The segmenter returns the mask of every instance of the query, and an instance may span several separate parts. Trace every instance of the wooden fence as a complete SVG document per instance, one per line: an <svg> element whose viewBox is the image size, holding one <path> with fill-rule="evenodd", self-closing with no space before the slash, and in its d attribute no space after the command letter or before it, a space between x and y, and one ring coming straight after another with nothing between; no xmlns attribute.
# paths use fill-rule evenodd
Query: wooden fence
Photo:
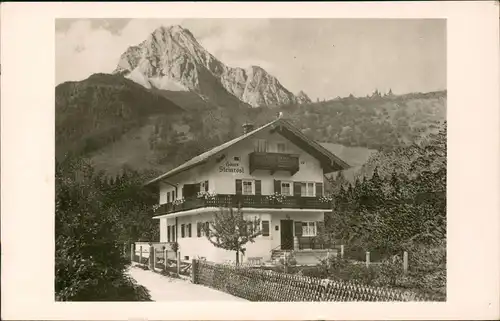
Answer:
<svg viewBox="0 0 500 321"><path fill-rule="evenodd" d="M380 301L384 302L399 301L444 301L442 297L418 294L408 291L377 287L343 281L335 281L259 269L255 269L214 263L205 261L192 260L192 282L210 287L252 301L345 301Z"/></svg>
<svg viewBox="0 0 500 321"><path fill-rule="evenodd" d="M168 272L176 274L178 276L183 275L188 277L191 273L191 262L181 261L181 252L175 252L167 248L163 249L157 248L153 246L135 246L132 243L130 250L130 260L140 265L145 268L158 272Z"/></svg>

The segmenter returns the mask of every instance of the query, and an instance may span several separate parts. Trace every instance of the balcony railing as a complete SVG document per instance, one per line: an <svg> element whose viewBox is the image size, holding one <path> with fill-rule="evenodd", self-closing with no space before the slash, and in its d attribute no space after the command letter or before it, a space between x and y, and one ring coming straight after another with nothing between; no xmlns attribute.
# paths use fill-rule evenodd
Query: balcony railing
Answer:
<svg viewBox="0 0 500 321"><path fill-rule="evenodd" d="M255 170L268 170L273 174L277 171L289 171L293 176L299 169L299 156L292 154L277 153L257 152L253 152L249 154L249 160L250 174Z"/></svg>
<svg viewBox="0 0 500 321"><path fill-rule="evenodd" d="M171 203L162 204L155 212L156 215L168 214L183 211L207 207L246 207L250 208L297 209L322 209L326 210L331 209L331 202L320 197L311 197L287 196L280 200L273 199L271 196L263 195L240 195L218 194L214 196L187 199L183 202Z"/></svg>

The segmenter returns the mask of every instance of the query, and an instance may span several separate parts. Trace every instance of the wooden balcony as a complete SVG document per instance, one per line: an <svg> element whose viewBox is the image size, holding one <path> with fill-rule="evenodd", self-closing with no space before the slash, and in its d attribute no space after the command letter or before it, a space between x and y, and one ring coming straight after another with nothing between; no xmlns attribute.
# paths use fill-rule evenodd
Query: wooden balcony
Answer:
<svg viewBox="0 0 500 321"><path fill-rule="evenodd" d="M275 153L259 152L253 152L249 154L249 161L250 175L255 170L268 170L273 174L277 171L289 171L292 176L299 170L299 156L294 154Z"/></svg>
<svg viewBox="0 0 500 321"><path fill-rule="evenodd" d="M154 216L179 212L189 210L207 207L213 207L217 208L224 207L231 207L254 208L291 209L319 209L328 210L332 208L331 203L321 201L319 197L310 197L288 196L281 201L274 200L266 195L239 195L219 194L209 198L195 198L187 199L181 204L166 203L161 205L159 209L155 212Z"/></svg>

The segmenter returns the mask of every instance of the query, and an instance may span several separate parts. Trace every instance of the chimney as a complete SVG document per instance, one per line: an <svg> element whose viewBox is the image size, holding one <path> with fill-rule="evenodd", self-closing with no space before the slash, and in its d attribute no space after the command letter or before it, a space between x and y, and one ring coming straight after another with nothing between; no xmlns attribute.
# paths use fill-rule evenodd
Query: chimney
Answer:
<svg viewBox="0 0 500 321"><path fill-rule="evenodd" d="M243 127L243 132L244 134L248 134L250 132L254 130L254 125L251 123L246 122L242 127Z"/></svg>

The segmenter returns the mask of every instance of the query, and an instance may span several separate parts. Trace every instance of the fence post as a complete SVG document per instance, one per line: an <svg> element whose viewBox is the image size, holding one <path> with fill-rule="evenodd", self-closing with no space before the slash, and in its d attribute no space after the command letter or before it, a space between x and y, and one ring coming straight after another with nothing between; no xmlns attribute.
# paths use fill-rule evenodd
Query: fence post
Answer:
<svg viewBox="0 0 500 321"><path fill-rule="evenodd" d="M191 277L191 281L194 285L195 284L197 283L196 279L197 267L197 261L196 259L192 259Z"/></svg>
<svg viewBox="0 0 500 321"><path fill-rule="evenodd" d="M142 265L142 244L140 247L139 263L140 264Z"/></svg>
<svg viewBox="0 0 500 321"><path fill-rule="evenodd" d="M340 256L342 260L344 257L344 246L343 243L340 247Z"/></svg>
<svg viewBox="0 0 500 321"><path fill-rule="evenodd" d="M177 252L177 274L179 277L180 273L180 259L181 255L180 257L180 252Z"/></svg>
<svg viewBox="0 0 500 321"><path fill-rule="evenodd" d="M152 270L155 271L156 265L156 248L154 247L152 247L152 256L151 254L152 259L152 263L149 264L152 266Z"/></svg>
<svg viewBox="0 0 500 321"><path fill-rule="evenodd" d="M131 245L130 256L131 263L132 262L134 262L135 256L135 245L133 242Z"/></svg>
<svg viewBox="0 0 500 321"><path fill-rule="evenodd" d="M403 270L405 274L407 273L408 269L408 252L406 251L404 251L403 256Z"/></svg>
<svg viewBox="0 0 500 321"><path fill-rule="evenodd" d="M366 267L368 268L370 264L370 253L368 250L366 253Z"/></svg>
<svg viewBox="0 0 500 321"><path fill-rule="evenodd" d="M167 271L167 267L168 259L167 254L167 250L165 247L164 252L164 271Z"/></svg>

